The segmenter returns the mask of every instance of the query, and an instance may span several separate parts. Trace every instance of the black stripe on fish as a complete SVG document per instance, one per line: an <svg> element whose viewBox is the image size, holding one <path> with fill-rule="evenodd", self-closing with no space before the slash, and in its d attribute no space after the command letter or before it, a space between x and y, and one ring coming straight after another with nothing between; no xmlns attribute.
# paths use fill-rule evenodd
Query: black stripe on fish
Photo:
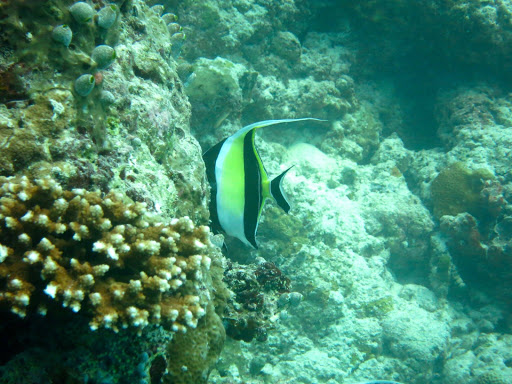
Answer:
<svg viewBox="0 0 512 384"><path fill-rule="evenodd" d="M259 155L253 145L254 141L255 129L247 133L244 139L243 153L244 161L244 177L245 193L244 216L243 220L244 224L244 233L246 238L254 248L258 248L255 239L259 213L262 202L262 178L258 159Z"/></svg>

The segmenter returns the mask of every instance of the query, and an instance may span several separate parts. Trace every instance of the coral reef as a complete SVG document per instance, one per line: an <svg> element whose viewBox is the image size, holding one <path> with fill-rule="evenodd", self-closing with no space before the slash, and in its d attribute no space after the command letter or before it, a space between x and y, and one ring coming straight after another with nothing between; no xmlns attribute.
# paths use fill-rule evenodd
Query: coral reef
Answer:
<svg viewBox="0 0 512 384"><path fill-rule="evenodd" d="M0 175L9 176L29 168L38 177L50 176L59 180L64 188L99 188L104 191L114 188L168 216L188 216L195 220L207 220L207 190L199 147L189 132L190 107L177 74L168 30L164 20L139 1L93 4L95 15L89 23L77 24L68 9L75 2L64 0L52 0L44 7L31 8L33 1L2 3L0 9L2 27L0 65L0 117ZM99 70L90 56L97 45L115 48L116 61L107 68ZM75 81L83 74L94 75L94 88L84 97L75 92ZM52 39L53 27L67 25L73 33L69 47ZM114 11L116 17L108 29L103 18L106 7L111 18ZM152 42L148 48L140 40Z"/></svg>
<svg viewBox="0 0 512 384"><path fill-rule="evenodd" d="M266 341L274 319L279 313L279 307L283 307L290 301L295 307L301 299L289 299L290 281L273 263L262 260L257 264L244 265L230 261L227 265L224 280L228 287L234 294L226 307L223 320L227 335L233 339L249 342L254 339L258 341Z"/></svg>
<svg viewBox="0 0 512 384"><path fill-rule="evenodd" d="M502 75L510 76L511 67L506 63L511 54L509 26L512 9L509 3L489 3L476 0L458 1L434 1L426 3L412 3L400 0L390 1L377 0L360 4L345 0L327 2L336 4L339 12L350 13L357 22L358 30L367 36L366 42L375 46L373 52L378 54L370 56L366 65L379 67L385 64L396 70L408 63L429 66L438 66L441 70L448 64L453 67L458 66L463 70L467 68L479 69L488 68L494 71L502 71ZM419 64L413 58L419 54L430 59Z"/></svg>
<svg viewBox="0 0 512 384"><path fill-rule="evenodd" d="M507 271L510 267L510 244L511 234L509 229L510 213L510 180L507 155L503 151L510 143L509 115L505 112L510 101L499 92L488 87L478 86L471 89L464 87L443 94L440 98L438 107L439 135L445 144L450 150L448 159L459 159L459 161L443 167L430 184L430 199L435 216L440 220L440 227L446 240L449 257L454 264L460 277L456 286L467 285L470 289L484 292L491 297L510 305L512 296L509 288L511 276Z"/></svg>
<svg viewBox="0 0 512 384"><path fill-rule="evenodd" d="M488 372L479 376L477 382L479 384L505 384L507 383L505 379L499 374L495 372Z"/></svg>
<svg viewBox="0 0 512 384"><path fill-rule="evenodd" d="M248 85L243 83L245 77L250 76L244 66L232 62L222 58L218 57L213 60L202 58L199 59L187 70L192 71L185 83L185 89L193 108L193 125L201 127L217 128L230 114L238 115L242 109L243 97L242 85ZM244 92L250 92L245 86Z"/></svg>
<svg viewBox="0 0 512 384"><path fill-rule="evenodd" d="M38 383L46 379L53 382L163 382L168 363L192 344L204 352L211 348L210 359L202 361L198 382L205 379L220 350L224 337L217 311L221 312L225 299L220 252L209 245L207 230L191 223L206 223L208 193L199 145L189 132L190 106L176 71L175 56L179 55L180 35L171 44L170 13L158 15L143 1L82 1L77 9L70 0L52 0L43 4L29 0L0 4L0 175L14 178L2 178L2 188L9 184L23 184L37 195L21 201L16 192L3 189L1 234L2 254L2 312L8 321L1 328L2 341L13 347L2 353L1 381L8 383ZM174 334L173 329L187 332L187 338L166 349ZM75 91L75 80L87 73L87 88L80 94ZM202 239L203 251L185 250L187 240ZM196 364L191 360L181 359L182 365L171 380L178 381L184 376L183 366ZM169 235L181 236L185 248L174 251ZM21 212L33 210L43 220L39 224ZM172 309L171 301L186 309L181 316ZM52 203L58 200L64 204L61 217ZM213 259L210 271L202 264L203 256ZM172 217L188 216L170 224L162 224ZM41 329L53 329L42 339ZM110 47L94 53L97 46ZM23 230L25 243L17 238ZM5 217L14 227L5 226ZM43 189L50 182L52 191ZM31 253L32 264L24 253Z"/></svg>
<svg viewBox="0 0 512 384"><path fill-rule="evenodd" d="M432 183L431 188L434 215L438 218L444 215L450 215L454 216L463 212L468 212L479 217L484 217L489 213L483 208L484 202L481 193L487 180L492 180L494 177L492 173L485 169L479 169L472 171L468 169L461 163L455 163L442 170Z"/></svg>
<svg viewBox="0 0 512 384"><path fill-rule="evenodd" d="M88 383L303 383L367 382L379 378L414 384L477 384L508 381L512 374L510 266L512 179L510 171L512 104L507 78L511 77L510 6L507 2L455 1L408 2L398 1L295 0L107 1L0 1L0 172L2 183L0 234L1 339L7 346L0 354L0 381L10 384L49 382ZM189 216L192 223L207 224L209 195L198 141L205 149L244 125L261 119L306 116L325 118L330 122L315 127L306 124L261 132L258 147L272 176L295 164L283 185L291 201L290 216L271 206L262 211L260 248L252 251L227 239L226 282L234 292L230 297L223 283L223 258L198 225L188 233L189 220L169 218ZM198 237L206 249L188 252L185 243ZM40 201L16 189L22 183L37 191ZM162 230L179 235L176 252ZM136 212L133 218L124 217L109 203ZM68 204L61 216L57 200Z"/></svg>
<svg viewBox="0 0 512 384"><path fill-rule="evenodd" d="M486 168L498 177L506 176L510 169L508 162L509 155L507 149L512 143L511 117L508 112L512 106L512 100L498 88L494 88L489 85L479 84L473 87L460 86L448 91L442 92L438 95L435 108L438 127L438 134L442 143L449 151L447 155L450 162L462 162L472 169Z"/></svg>
<svg viewBox="0 0 512 384"><path fill-rule="evenodd" d="M407 361L410 366L419 370L422 365L430 368L428 374L425 369L421 374L427 382L435 369L436 360L439 359L446 347L449 336L449 326L443 321L436 320L436 315L427 310L421 309L414 309L414 316L418 319L412 323L410 313L405 305L401 310L391 312L385 319L382 324L383 328L384 341L392 356L398 357Z"/></svg>
<svg viewBox="0 0 512 384"><path fill-rule="evenodd" d="M512 249L510 245L511 235L509 231L500 234L489 233L484 229L480 228L476 219L468 213L462 213L456 216L444 216L441 220L441 228L448 237L448 245L455 264L464 282L474 288L482 290L493 297L505 301L510 308L512 304L512 291L510 287L512 280ZM495 223L496 227L509 226L510 215Z"/></svg>
<svg viewBox="0 0 512 384"><path fill-rule="evenodd" d="M214 379L216 383L273 382L323 383L366 382L379 377L399 382L447 384L462 382L477 384L486 363L508 379L506 343L491 355L497 340L486 341L486 334L505 338L510 329L510 312L490 289L493 285L502 295L510 279L489 265L508 256L474 259L471 252L497 247L500 253L508 247L508 191L510 187L510 96L507 84L500 88L485 84L490 76L510 75L506 4L473 1L416 3L371 1L364 3L327 0L270 4L264 1L184 2L178 6L194 43L184 48L180 74L188 80L195 63L218 57L257 73L256 82L231 92L232 99L216 101L217 116L207 116L213 122L222 121L213 133L210 127L193 127L205 147L248 121L285 116L324 116L333 122L324 128L300 127L263 132L258 146L270 174L278 174L282 167L295 165L284 186L292 205L291 218L270 207L263 212L260 224L261 248L250 252L228 242L228 255L242 262L255 262L260 257L273 262L291 279L291 289L304 297L298 309L291 307L277 319L265 343L228 342ZM443 223L466 213L471 213L481 241L458 251L471 233ZM227 117L222 116L232 100L242 100ZM480 344L485 342L488 353L476 356ZM278 7L282 18L272 17ZM498 59L491 57L497 46ZM500 269L511 269L499 261ZM491 19L494 9L500 17Z"/></svg>
<svg viewBox="0 0 512 384"><path fill-rule="evenodd" d="M168 360L167 371L163 377L162 384L185 384L206 383L210 372L217 360L223 347L225 338L225 331L220 317L215 312L215 310L211 304L206 310L206 314L202 322L194 332L182 333L176 335L167 347Z"/></svg>
<svg viewBox="0 0 512 384"><path fill-rule="evenodd" d="M208 227L195 227L189 218L175 219L168 225L164 225L149 217L143 203L123 203L123 196L112 192L103 197L97 192L78 190L66 191L53 179L38 179L33 182L26 177L16 178L1 178L0 183L0 229L0 276L2 283L0 303L21 317L34 313L45 314L51 301L55 301L75 312L82 310L89 313L91 330L104 327L116 330L130 326L141 329L152 323L161 324L175 331L185 331L187 326L195 328L199 319L205 314L205 298L200 295L203 284L203 277L211 265Z"/></svg>
<svg viewBox="0 0 512 384"><path fill-rule="evenodd" d="M488 333L476 338L470 333L466 327L472 327L475 321L482 326L482 323L487 321L497 314L490 306L486 309L494 312L489 316L481 313L469 321L461 319L457 321L457 327L458 331L467 331L461 334L460 340L469 346L463 353L460 349L445 365L442 374L444 382L442 383L453 384L464 381L476 384L485 383L508 383L512 374L512 369L510 366L512 339L509 334Z"/></svg>
<svg viewBox="0 0 512 384"><path fill-rule="evenodd" d="M294 117L312 116L337 120L358 107L353 81L349 74L353 52L348 48L343 50L337 49L345 42L343 33L326 35L308 31L305 21L310 12L305 5L292 2L284 4L260 3L247 1L242 5L234 1L222 3L212 1L207 3L179 2L176 6L185 30L190 38L183 49L182 58L179 62L179 73L186 86L193 109L193 128L204 149L215 143L209 134L214 126L217 141L235 131L237 125L283 116ZM275 135L282 139L290 135ZM311 135L306 128L303 133ZM274 18L268 16L279 14Z"/></svg>
<svg viewBox="0 0 512 384"><path fill-rule="evenodd" d="M91 383L89 382L116 383L125 381L159 383L161 378L155 368L160 361L167 359L166 348L172 337L171 333L158 326L147 326L139 336L131 329L122 329L115 333L110 330L102 328L91 332L88 327L88 319L57 306L45 316L22 320L8 313L2 313L2 324L0 328L0 336L9 350L1 353L0 381L5 384L55 382Z"/></svg>
<svg viewBox="0 0 512 384"><path fill-rule="evenodd" d="M0 178L0 309L8 310L29 322L31 328L35 333L25 347L28 359L38 357L29 347L39 339L38 332L45 318L54 323L73 321L71 313L77 313L77 331L88 322L92 335L86 332L92 341L80 346L99 342L93 334L104 328L120 332L119 343L131 336L123 330L130 327L141 335L148 329L141 341L143 345L151 334L161 346L160 356L169 363L169 375L161 374L161 383L204 383L212 366L221 351L224 338L224 330L216 310L222 312L226 296L221 279L220 256L209 241L208 227L196 227L189 218L173 219L169 225L162 224L157 216L148 212L143 203L134 203L120 193L111 192L102 197L101 192L91 192L81 189L65 190L52 178L32 180L24 177ZM44 371L55 356L51 354L35 366ZM58 348L74 351L76 344L69 343ZM15 370L17 362L13 359L8 366ZM101 333L98 337L112 339L112 335ZM198 359L197 354L207 354L209 359ZM157 331L151 324L162 325L162 331ZM188 336L171 336L174 331ZM217 293L210 293L213 283ZM137 353L136 348L128 354Z"/></svg>
<svg viewBox="0 0 512 384"><path fill-rule="evenodd" d="M24 68L22 73L13 73L20 80L19 84L30 98L39 93L44 93L47 89L64 88L73 80L86 71L97 71L96 65L93 59L99 57L94 51L95 43L100 40L104 44L115 45L118 39L119 30L113 26L119 11L118 5L112 5L108 7L114 16L108 28L98 28L94 19L104 21L102 9L97 15L95 9L86 2L73 2L62 0L52 0L44 8L32 7L32 1L20 2L2 6L1 12L7 13L1 20L4 26L3 41L11 47L13 54L9 59L7 65L15 65ZM52 68L59 70L59 81L51 83L52 77L46 78L40 77L34 72L42 69L46 71ZM48 26L54 26L50 35L48 33ZM25 38L18 38L24 34Z"/></svg>

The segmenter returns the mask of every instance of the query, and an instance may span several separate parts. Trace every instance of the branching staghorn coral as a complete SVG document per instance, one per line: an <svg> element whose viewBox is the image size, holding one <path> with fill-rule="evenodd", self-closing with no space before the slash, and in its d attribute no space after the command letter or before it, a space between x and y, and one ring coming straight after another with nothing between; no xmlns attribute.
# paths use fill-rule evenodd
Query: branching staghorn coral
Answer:
<svg viewBox="0 0 512 384"><path fill-rule="evenodd" d="M169 225L158 222L158 218L148 213L143 203L134 203L119 193L111 192L104 196L99 192L92 192L80 189L63 190L57 182L49 178L33 180L23 177L0 177L0 306L7 308L21 317L37 313L44 315L55 302L76 312L80 311L90 317L91 330L103 327L115 330L131 326L141 329L147 325L159 323L174 331L186 331L187 327L195 328L199 319L205 314L205 308L209 299L205 284L211 261L209 255L212 249L208 227L196 227L188 217L172 220Z"/></svg>

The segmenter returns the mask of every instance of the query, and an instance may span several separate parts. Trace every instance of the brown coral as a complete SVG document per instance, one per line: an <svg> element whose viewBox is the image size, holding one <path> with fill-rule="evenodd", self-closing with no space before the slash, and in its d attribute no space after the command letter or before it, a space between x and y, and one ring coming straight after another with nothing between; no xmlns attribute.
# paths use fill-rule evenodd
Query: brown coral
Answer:
<svg viewBox="0 0 512 384"><path fill-rule="evenodd" d="M211 262L210 253L209 231L207 227L195 227L190 218L173 219L169 225L162 224L147 212L144 204L134 203L119 193L111 192L105 196L81 189L65 190L54 180L49 178L32 181L25 177L10 178L0 177L0 304L21 317L37 312L44 315L53 302L59 303L75 312L81 311L89 314L91 330L100 327L115 329L131 326L141 329L151 323L159 323L175 331L185 331L187 327L195 328L200 318L204 316L208 298L205 292L206 274Z"/></svg>
<svg viewBox="0 0 512 384"><path fill-rule="evenodd" d="M468 213L462 213L456 216L443 216L440 221L441 229L447 236L447 243L454 262L465 284L482 290L493 297L497 298L512 306L512 291L511 287L512 277L512 248L510 244L510 239L506 233L501 236L495 236L493 231L488 234L480 229L477 220ZM507 220L499 220L496 229Z"/></svg>
<svg viewBox="0 0 512 384"><path fill-rule="evenodd" d="M244 265L229 261L226 266L224 280L233 293L224 312L223 320L227 335L233 339L248 342L253 340L262 341L267 340L267 332L272 326L272 319L279 313L278 302L282 294L289 292L290 280L271 262L264 261L257 264Z"/></svg>
<svg viewBox="0 0 512 384"><path fill-rule="evenodd" d="M493 371L491 371L485 373L478 377L478 384L506 384L506 381L497 373Z"/></svg>
<svg viewBox="0 0 512 384"><path fill-rule="evenodd" d="M432 183L431 187L434 215L438 218L444 215L456 215L460 213L467 212L479 218L488 216L490 213L486 201L481 194L484 187L489 186L494 177L491 172L485 169L470 170L461 163L454 163L441 171Z"/></svg>
<svg viewBox="0 0 512 384"><path fill-rule="evenodd" d="M182 333L176 334L172 341L168 344L167 353L169 357L166 374L162 377L162 383L167 384L202 384L206 383L210 372L217 360L223 347L225 339L225 331L221 319L215 312L213 305L208 305L206 309L206 315L201 319L197 328L192 332Z"/></svg>

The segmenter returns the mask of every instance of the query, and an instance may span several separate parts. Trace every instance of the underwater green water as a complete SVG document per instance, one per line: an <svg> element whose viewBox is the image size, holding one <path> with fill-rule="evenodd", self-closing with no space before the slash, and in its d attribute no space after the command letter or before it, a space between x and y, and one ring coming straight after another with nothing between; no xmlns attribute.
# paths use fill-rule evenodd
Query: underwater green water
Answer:
<svg viewBox="0 0 512 384"><path fill-rule="evenodd" d="M0 345L0 383L11 384L247 384L512 384L512 147L511 38L512 3L469 0L433 1L259 0L20 0L0 2Z"/></svg>

